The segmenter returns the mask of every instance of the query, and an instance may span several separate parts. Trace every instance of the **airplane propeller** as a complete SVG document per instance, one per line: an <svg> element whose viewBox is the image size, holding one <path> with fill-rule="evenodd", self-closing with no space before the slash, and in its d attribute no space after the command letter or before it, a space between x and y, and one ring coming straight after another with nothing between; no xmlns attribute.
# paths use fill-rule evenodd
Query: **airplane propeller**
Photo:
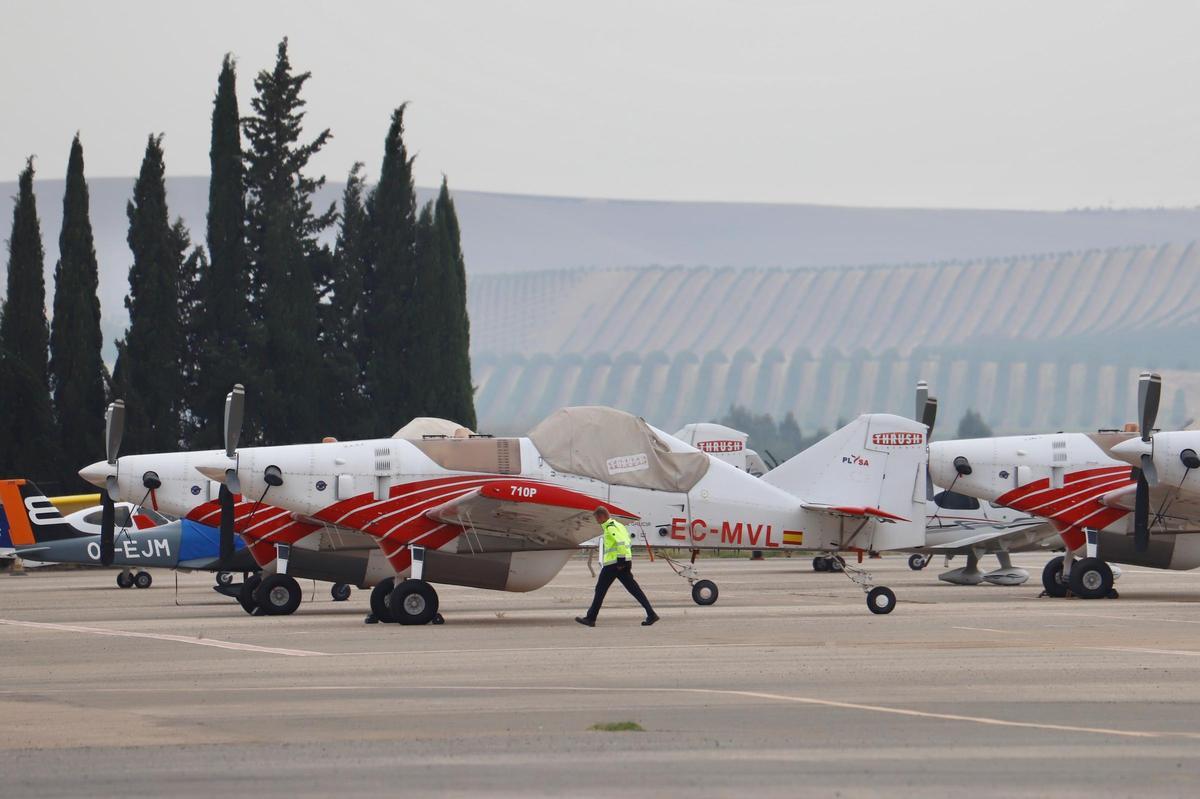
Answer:
<svg viewBox="0 0 1200 799"><path fill-rule="evenodd" d="M101 505L100 560L103 566L111 566L115 556L115 502L119 497L118 480L115 469L124 432L125 408L123 400L116 399L107 407L105 416L106 438L106 460L109 467L114 467L111 473L106 476L104 489L101 493Z"/></svg>
<svg viewBox="0 0 1200 799"><path fill-rule="evenodd" d="M928 382L921 380L917 382L915 410L914 418L920 420L927 428L926 444L932 438L937 412L937 399L929 395ZM927 463L926 473L927 500L932 499L934 495L934 486L929 468Z"/></svg>
<svg viewBox="0 0 1200 799"><path fill-rule="evenodd" d="M1141 440L1145 446L1140 458L1140 466L1133 467L1131 476L1137 481L1134 508L1134 547L1137 552L1145 552L1149 543L1149 528L1150 488L1158 483L1156 468L1153 461L1153 440L1152 435L1161 397L1161 376L1155 373L1145 372L1139 376L1138 395L1138 412Z"/></svg>
<svg viewBox="0 0 1200 799"><path fill-rule="evenodd" d="M234 462L233 466L225 470L225 479L222 483L218 496L220 512L219 532L220 554L221 561L231 558L235 550L234 533L234 495L242 492L237 473L237 447L244 418L245 389L241 384L236 384L226 397L224 416L224 436L226 456Z"/></svg>

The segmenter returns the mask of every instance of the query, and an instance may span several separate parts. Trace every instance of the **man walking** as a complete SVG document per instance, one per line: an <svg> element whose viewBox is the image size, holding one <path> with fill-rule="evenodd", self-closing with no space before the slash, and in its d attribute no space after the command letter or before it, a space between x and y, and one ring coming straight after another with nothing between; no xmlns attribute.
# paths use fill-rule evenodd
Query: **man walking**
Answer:
<svg viewBox="0 0 1200 799"><path fill-rule="evenodd" d="M632 574L631 545L631 536L626 526L611 518L605 507L597 507L593 515L603 530L603 566L597 581L593 602L586 615L575 619L578 623L591 627L595 626L597 617L607 592L614 580L619 580L629 593L641 604L647 615L641 625L650 626L660 619Z"/></svg>

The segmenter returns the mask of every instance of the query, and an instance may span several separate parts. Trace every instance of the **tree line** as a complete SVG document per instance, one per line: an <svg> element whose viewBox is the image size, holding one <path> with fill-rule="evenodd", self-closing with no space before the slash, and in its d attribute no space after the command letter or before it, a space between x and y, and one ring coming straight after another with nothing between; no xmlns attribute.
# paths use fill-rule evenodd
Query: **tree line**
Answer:
<svg viewBox="0 0 1200 799"><path fill-rule="evenodd" d="M404 142L405 104L391 113L378 180L370 186L363 163L352 166L339 207L315 208L315 195L326 179L308 174L307 165L332 137L329 129L305 136L303 87L311 74L292 68L286 38L279 43L274 68L257 73L248 116L240 114L235 60L224 57L213 103L207 224L204 246L195 243L181 219L172 220L167 203L163 136L151 133L127 209L130 263L127 328L111 375L102 359L98 278L81 139L76 134L69 154L51 320L47 322L43 245L33 186L34 158L21 171L8 246L7 292L0 315L0 472L72 489L82 486L76 470L104 456L104 410L110 398L123 398L128 406L123 453L220 446L224 396L234 382L246 385L248 399L243 443L298 443L328 437L385 437L415 416L444 416L472 428L476 424L470 371L465 269L456 210L444 177L436 199L419 207L413 183L413 160ZM332 248L320 241L331 230L337 234Z"/></svg>

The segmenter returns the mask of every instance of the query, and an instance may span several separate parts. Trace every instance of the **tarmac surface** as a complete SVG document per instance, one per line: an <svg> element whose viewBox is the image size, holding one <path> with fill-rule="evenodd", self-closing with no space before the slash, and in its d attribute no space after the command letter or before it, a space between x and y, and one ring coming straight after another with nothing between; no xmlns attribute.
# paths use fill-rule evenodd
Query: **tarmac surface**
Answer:
<svg viewBox="0 0 1200 799"><path fill-rule="evenodd" d="M1125 567L1116 600L1039 600L1042 554L1015 558L1032 575L1025 587L953 586L936 581L940 560L915 573L898 556L868 563L880 582L894 588L901 602L889 617L869 614L861 591L843 575L812 573L809 559L704 560L702 573L721 587L718 604L700 608L665 564L638 561L634 570L663 619L643 629L639 610L617 583L594 630L573 623L590 599L592 580L583 561L574 559L550 586L525 596L439 586L444 626L363 625L366 591L341 604L330 601L326 583L291 617L251 617L211 590L211 574L180 575L177 607L173 573L158 570L150 590L116 589L113 572L44 572L0 577L0 796L303 796L385 792L389 795L614 796L1195 796L1200 792L1200 575ZM591 731L592 724L634 721L645 731Z"/></svg>

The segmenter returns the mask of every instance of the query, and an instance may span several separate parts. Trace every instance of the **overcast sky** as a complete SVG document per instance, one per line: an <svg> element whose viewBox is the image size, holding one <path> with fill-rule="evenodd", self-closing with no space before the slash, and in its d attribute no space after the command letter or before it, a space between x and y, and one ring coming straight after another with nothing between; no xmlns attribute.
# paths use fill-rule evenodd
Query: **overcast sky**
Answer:
<svg viewBox="0 0 1200 799"><path fill-rule="evenodd" d="M882 0L867 2L347 2L68 2L4 0L0 40L0 179L14 180L27 154L36 153L41 176L61 178L72 133L81 130L89 175L135 175L148 132L164 131L169 174L206 174L211 98L223 53L232 52L239 62L239 100L247 113L254 73L271 65L278 39L289 35L293 65L314 72L306 92L310 133L328 125L335 137L314 167L337 180L359 159L375 174L390 110L407 99L410 148L418 152L417 182L432 185L446 172L454 188L501 192L652 199L767 201L862 205L1037 208L1200 205L1200 2Z"/></svg>

